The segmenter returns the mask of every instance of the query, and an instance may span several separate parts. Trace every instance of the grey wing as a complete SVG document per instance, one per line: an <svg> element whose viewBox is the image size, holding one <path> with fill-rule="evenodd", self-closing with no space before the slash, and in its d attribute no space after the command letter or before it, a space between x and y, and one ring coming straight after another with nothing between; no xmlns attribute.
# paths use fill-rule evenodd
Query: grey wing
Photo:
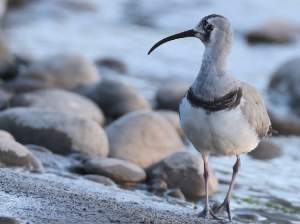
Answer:
<svg viewBox="0 0 300 224"><path fill-rule="evenodd" d="M243 113L246 119L256 132L258 137L260 140L264 137L267 137L273 130L271 126L271 124L263 99L260 93L254 88L248 84L246 83L241 82L241 86L243 90L243 97L245 101L243 105L241 107Z"/></svg>

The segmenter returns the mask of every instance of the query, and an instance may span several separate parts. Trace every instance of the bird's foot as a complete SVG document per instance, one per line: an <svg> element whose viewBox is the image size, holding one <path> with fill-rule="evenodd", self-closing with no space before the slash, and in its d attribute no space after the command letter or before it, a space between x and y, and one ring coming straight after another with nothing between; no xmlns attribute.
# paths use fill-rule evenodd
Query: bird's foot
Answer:
<svg viewBox="0 0 300 224"><path fill-rule="evenodd" d="M217 217L213 212L210 207L209 209L204 208L204 210L198 214L198 218L199 217L206 219L210 219L221 220L223 219Z"/></svg>
<svg viewBox="0 0 300 224"><path fill-rule="evenodd" d="M229 214L228 215L229 220L231 223L232 219L230 207L230 201L226 199L224 201L218 208L215 212L215 215L219 215L224 211L225 211Z"/></svg>

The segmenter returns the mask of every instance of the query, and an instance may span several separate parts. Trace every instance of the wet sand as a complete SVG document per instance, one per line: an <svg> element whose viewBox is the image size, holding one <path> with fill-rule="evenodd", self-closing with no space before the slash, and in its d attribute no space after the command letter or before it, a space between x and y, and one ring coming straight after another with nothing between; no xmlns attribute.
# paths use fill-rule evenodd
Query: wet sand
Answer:
<svg viewBox="0 0 300 224"><path fill-rule="evenodd" d="M43 175L20 172L16 170L6 169L0 169L0 215L15 218L25 223L128 223L217 223L197 218L197 212L203 208L194 209L191 204L172 204L163 199L150 194L130 191L121 189L117 187L111 187L81 179L70 179L48 174Z"/></svg>

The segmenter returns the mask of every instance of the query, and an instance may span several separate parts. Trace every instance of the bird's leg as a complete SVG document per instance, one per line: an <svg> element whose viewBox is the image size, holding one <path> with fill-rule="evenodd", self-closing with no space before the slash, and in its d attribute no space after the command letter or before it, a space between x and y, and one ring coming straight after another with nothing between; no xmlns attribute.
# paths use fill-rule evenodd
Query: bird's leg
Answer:
<svg viewBox="0 0 300 224"><path fill-rule="evenodd" d="M215 216L215 215L211 209L209 205L208 190L208 183L209 173L208 166L208 162L204 160L204 174L203 174L205 181L205 193L206 197L205 206L202 212L199 213L198 216L207 219L212 218L218 220L222 220Z"/></svg>
<svg viewBox="0 0 300 224"><path fill-rule="evenodd" d="M231 194L235 181L237 175L240 168L241 164L239 156L237 156L237 160L234 166L233 167L233 173L232 178L228 192L226 198L225 197L224 201L215 212L216 216L225 210L227 211L229 220L232 221L231 211L230 208L230 200Z"/></svg>

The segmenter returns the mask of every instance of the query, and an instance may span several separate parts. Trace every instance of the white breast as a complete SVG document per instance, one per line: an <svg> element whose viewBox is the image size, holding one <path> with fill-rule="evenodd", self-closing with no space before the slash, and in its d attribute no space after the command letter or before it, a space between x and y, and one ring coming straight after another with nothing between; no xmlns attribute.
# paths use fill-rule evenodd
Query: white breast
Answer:
<svg viewBox="0 0 300 224"><path fill-rule="evenodd" d="M215 152L221 155L227 156L231 156L243 154L255 149L259 142L258 136L254 130L246 120L239 106L232 110L224 110L215 112L207 113L204 109L192 107L186 97L184 97L180 106L180 124L184 133L198 151L204 156L208 156L210 152ZM245 101L242 97L241 104Z"/></svg>

